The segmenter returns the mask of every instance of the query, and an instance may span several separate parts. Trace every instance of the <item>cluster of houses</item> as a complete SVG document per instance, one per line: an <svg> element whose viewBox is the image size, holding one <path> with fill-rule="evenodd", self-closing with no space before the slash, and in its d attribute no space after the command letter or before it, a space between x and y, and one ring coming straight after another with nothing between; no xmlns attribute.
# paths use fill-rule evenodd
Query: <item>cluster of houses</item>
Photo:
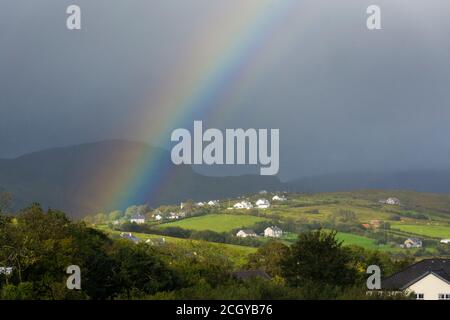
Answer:
<svg viewBox="0 0 450 320"><path fill-rule="evenodd" d="M256 200L255 205L254 205L249 201L248 200L244 200L237 203L231 208L227 208L230 209L246 209L248 210L254 208L261 209L265 209L269 208L271 204L270 203L267 199L263 198ZM272 201L285 201L288 199L287 198L283 196L275 195L276 196L272 197Z"/></svg>
<svg viewBox="0 0 450 320"><path fill-rule="evenodd" d="M235 209L251 209L253 208L253 204L251 202L244 200L242 201L237 203L232 207ZM231 209L233 208L229 208L227 209Z"/></svg>
<svg viewBox="0 0 450 320"><path fill-rule="evenodd" d="M158 211L151 216L155 221L161 221L166 219L169 220L177 220L181 218L185 218L187 213L183 212L170 212L167 214L163 214L162 212ZM141 214L138 214L133 216L129 219L129 223L144 224L148 221L147 220L145 216Z"/></svg>
<svg viewBox="0 0 450 320"><path fill-rule="evenodd" d="M269 208L272 204L266 199L262 198L258 199L253 205L250 201L244 200L237 203L232 207L227 209L253 209L251 208L265 209ZM164 214L157 210L151 217L155 221L159 222L165 220L177 220L186 217L186 212L183 211L177 212L169 212L168 214ZM148 219L143 215L141 214L136 214L129 219L130 223L142 224L146 223ZM203 206L215 207L219 205L219 200L211 200L206 202L198 202L194 204L198 207L205 207ZM288 199L284 196L276 195L272 197L272 201L285 201ZM182 202L180 205L181 211L184 207L184 204ZM120 224L119 220L115 220L113 224Z"/></svg>
<svg viewBox="0 0 450 320"><path fill-rule="evenodd" d="M206 205L211 207L215 207L215 206L219 205L219 201L217 200L211 200L207 202L198 202L197 201L196 206L201 207L206 206Z"/></svg>
<svg viewBox="0 0 450 320"><path fill-rule="evenodd" d="M264 237L280 238L282 236L283 232L279 227L275 226L269 226L271 227L267 227L264 231ZM239 237L243 238L252 237L258 237L257 233L255 231L248 229L242 229L237 232L236 236Z"/></svg>
<svg viewBox="0 0 450 320"><path fill-rule="evenodd" d="M159 212L156 213L151 216L153 217L155 221L161 221L166 219L171 220L176 220L187 217L185 212L169 212L168 214L164 215L163 213Z"/></svg>

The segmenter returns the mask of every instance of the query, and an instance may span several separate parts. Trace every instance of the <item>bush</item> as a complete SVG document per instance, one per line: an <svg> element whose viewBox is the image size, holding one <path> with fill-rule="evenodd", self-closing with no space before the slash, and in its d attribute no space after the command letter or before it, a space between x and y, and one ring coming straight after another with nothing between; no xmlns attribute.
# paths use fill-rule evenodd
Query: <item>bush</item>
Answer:
<svg viewBox="0 0 450 320"><path fill-rule="evenodd" d="M1 293L1 298L4 300L29 300L33 298L33 284L30 282L23 282L16 285L10 284L3 287Z"/></svg>

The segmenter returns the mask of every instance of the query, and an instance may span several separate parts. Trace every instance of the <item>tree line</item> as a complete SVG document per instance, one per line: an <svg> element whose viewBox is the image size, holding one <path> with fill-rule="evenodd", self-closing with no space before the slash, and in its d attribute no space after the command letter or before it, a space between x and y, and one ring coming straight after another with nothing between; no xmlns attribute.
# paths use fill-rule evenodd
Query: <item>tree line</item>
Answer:
<svg viewBox="0 0 450 320"><path fill-rule="evenodd" d="M387 255L358 248L342 247L334 232L315 231L303 233L291 247L277 241L270 241L250 255L244 267L236 265L225 252L208 244L188 246L173 244L155 247L144 243L135 244L123 239L114 239L82 222L70 221L63 212L51 209L45 211L36 203L14 215L0 214L0 267L13 267L12 274L0 273L0 298L5 299L224 299L310 299L369 298L365 293L365 268L371 264L378 264L386 275L403 267L411 261L394 261ZM81 290L69 290L66 286L67 275L64 270L70 265L78 265L81 270ZM236 277L234 272L242 268L248 270L263 270L271 276L270 280L258 278L243 280Z"/></svg>

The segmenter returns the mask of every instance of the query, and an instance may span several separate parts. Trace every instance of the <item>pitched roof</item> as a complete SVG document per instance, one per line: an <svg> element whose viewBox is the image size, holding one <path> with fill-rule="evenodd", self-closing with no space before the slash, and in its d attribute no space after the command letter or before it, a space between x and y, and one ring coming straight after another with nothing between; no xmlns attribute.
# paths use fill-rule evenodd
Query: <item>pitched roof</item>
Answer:
<svg viewBox="0 0 450 320"><path fill-rule="evenodd" d="M388 277L382 281L382 289L398 289L402 290L408 287L414 283L418 281L429 274L433 274L437 276L443 280L450 283L450 259L425 259L408 267L407 268Z"/></svg>
<svg viewBox="0 0 450 320"><path fill-rule="evenodd" d="M137 219L145 219L145 216L144 216L140 214L135 214L137 215L133 215L131 218L132 220Z"/></svg>
<svg viewBox="0 0 450 320"><path fill-rule="evenodd" d="M271 229L275 232L279 232L282 231L281 228L280 228L276 226L271 226L267 228L266 227L266 231L267 229Z"/></svg>

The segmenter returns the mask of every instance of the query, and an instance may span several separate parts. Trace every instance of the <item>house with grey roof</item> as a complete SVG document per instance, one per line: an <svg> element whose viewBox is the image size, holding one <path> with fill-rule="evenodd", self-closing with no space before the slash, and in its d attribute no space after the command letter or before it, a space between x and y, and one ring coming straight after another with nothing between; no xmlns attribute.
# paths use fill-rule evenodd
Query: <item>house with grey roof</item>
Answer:
<svg viewBox="0 0 450 320"><path fill-rule="evenodd" d="M140 214L135 214L137 215L132 216L130 220L131 223L142 224L144 224L146 221L146 219L144 215Z"/></svg>
<svg viewBox="0 0 450 320"><path fill-rule="evenodd" d="M418 300L450 300L450 259L425 259L408 267L403 270L392 275L382 280L381 286L383 291L398 292L413 293Z"/></svg>

